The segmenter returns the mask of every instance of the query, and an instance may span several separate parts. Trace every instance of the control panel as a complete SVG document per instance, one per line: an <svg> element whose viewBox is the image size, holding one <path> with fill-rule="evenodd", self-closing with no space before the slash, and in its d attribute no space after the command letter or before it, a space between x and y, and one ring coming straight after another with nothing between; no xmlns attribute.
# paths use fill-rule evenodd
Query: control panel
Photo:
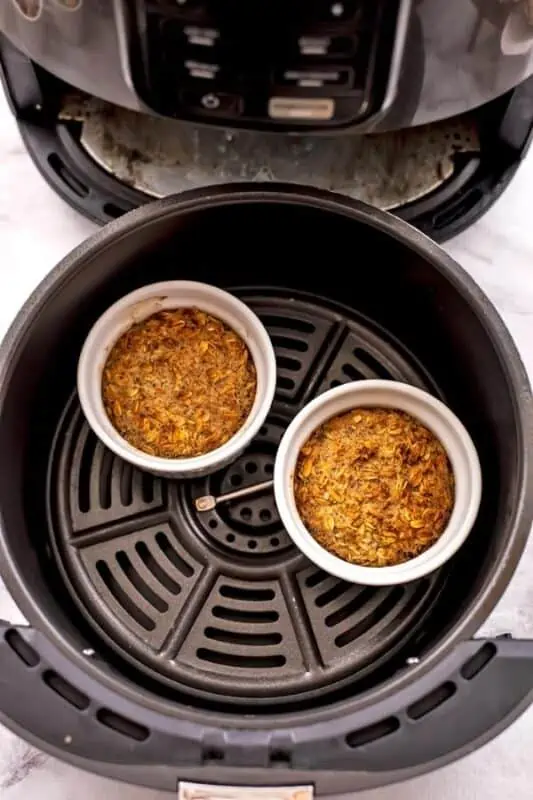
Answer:
<svg viewBox="0 0 533 800"><path fill-rule="evenodd" d="M140 2L138 9L138 22L143 53L144 75L138 90L146 104L158 113L171 117L267 130L311 130L350 126L379 111L388 86L401 0L153 0Z"/></svg>

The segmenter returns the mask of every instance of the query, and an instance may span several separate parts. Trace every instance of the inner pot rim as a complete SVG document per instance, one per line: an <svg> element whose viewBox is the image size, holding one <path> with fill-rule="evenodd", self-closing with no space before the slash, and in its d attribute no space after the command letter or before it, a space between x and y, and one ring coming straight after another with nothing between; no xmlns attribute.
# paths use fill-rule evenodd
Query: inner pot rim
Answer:
<svg viewBox="0 0 533 800"><path fill-rule="evenodd" d="M253 719L254 729L292 728L296 736L299 725L305 726L306 737L312 735L310 727L336 717L340 724L343 718L363 711L398 694L446 661L459 663L461 658L459 644L475 633L497 603L515 571L529 535L529 521L533 516L533 399L527 375L514 341L492 303L468 274L434 242L402 220L358 201L340 197L331 192L290 184L270 184L260 187L248 184L231 184L186 192L140 207L106 226L69 253L41 282L20 310L8 331L0 349L0 413L4 403L14 363L25 344L28 332L46 304L96 258L110 247L116 247L131 230L140 231L155 221L222 206L263 203L305 206L345 217L373 228L395 239L441 273L468 302L491 341L501 365L515 391L513 402L521 451L518 466L518 493L500 560L483 579L482 587L454 624L417 664L353 698L318 709ZM205 731L205 724L241 727L247 722L242 715L200 710L169 702L128 679L85 657L68 634L58 630L54 620L39 607L26 583L22 580L3 532L2 513L0 508L0 575L26 619L79 668L97 682L138 704L162 714L200 723Z"/></svg>

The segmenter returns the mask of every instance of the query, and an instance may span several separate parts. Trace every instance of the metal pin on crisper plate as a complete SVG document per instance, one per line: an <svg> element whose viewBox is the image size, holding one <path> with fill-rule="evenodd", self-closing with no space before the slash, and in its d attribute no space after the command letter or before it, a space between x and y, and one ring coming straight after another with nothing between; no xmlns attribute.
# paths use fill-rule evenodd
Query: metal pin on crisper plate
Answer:
<svg viewBox="0 0 533 800"><path fill-rule="evenodd" d="M218 504L238 499L270 489L273 485L273 481L270 480L260 483L224 494L217 497L211 495L207 495L196 498L194 502L197 511L204 512L214 509Z"/></svg>

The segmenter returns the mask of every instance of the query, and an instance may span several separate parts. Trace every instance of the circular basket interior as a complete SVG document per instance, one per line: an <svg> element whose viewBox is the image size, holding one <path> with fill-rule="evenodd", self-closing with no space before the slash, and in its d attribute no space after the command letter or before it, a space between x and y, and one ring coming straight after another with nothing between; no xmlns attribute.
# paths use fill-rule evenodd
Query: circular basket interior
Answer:
<svg viewBox="0 0 533 800"><path fill-rule="evenodd" d="M436 266L402 242L349 217L304 205L243 201L239 208L229 205L192 212L181 218L170 212L115 239L83 270L71 265L71 280L62 282L40 307L13 362L0 421L1 456L10 464L0 487L4 537L17 575L52 626L67 637L79 630L104 663L134 686L190 707L242 714L251 704L256 715L339 708L337 702L379 690L411 660L451 639L455 628L468 624L472 634L506 585L512 564L525 542L516 534L521 524L525 441L518 395L525 391L509 367L517 356L489 310L484 314L469 281ZM350 585L317 570L292 545L278 517L272 494L267 492L199 514L194 508L195 497L222 493L271 478L276 447L288 423L305 403L329 387L364 378L388 378L419 386L444 400L468 428L480 457L484 489L479 515L468 541L444 568L417 582L382 589ZM233 291L259 315L273 340L278 365L277 390L270 416L244 454L231 465L206 478L167 481L137 471L104 448L84 421L75 391L76 367L81 345L95 319L116 299L148 282L175 278L203 280ZM242 229L254 252L234 242Z"/></svg>

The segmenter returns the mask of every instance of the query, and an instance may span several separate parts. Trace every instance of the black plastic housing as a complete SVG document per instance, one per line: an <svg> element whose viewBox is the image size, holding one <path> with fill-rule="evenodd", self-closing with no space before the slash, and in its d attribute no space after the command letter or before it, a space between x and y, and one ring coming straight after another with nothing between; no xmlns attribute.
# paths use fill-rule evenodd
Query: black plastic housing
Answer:
<svg viewBox="0 0 533 800"><path fill-rule="evenodd" d="M115 221L76 249L46 278L19 314L0 349L0 451L7 467L0 488L0 568L6 584L32 627L27 629L2 628L0 713L3 723L46 751L102 774L161 789L174 789L179 778L256 785L312 783L320 794L333 794L381 785L433 769L481 745L511 722L531 702L533 645L506 638L486 641L470 640L506 588L525 545L533 516L533 402L528 381L514 344L492 305L469 277L429 239L393 217L332 194L299 187L238 185L192 192L151 204ZM268 713L246 713L228 698L224 707L212 696L199 701L177 681L173 691L126 660L100 632L105 607L95 608L92 621L85 618L50 545L56 534L46 504L53 487L52 441L73 390L79 348L92 322L114 299L141 284L170 277L199 279L261 297L307 293L310 302L355 314L397 353L404 352L468 427L480 455L485 485L479 517L467 543L439 574L443 583L427 618L386 665L376 663L361 685L347 685L342 696L287 710L274 700ZM237 224L245 227L250 240L260 243L251 271L248 251L235 249L220 270L226 234ZM291 552L277 556L231 556L243 571L257 566L259 576L274 563L290 564ZM303 397L291 397L280 379L274 412L287 420ZM344 256L356 241L358 248L347 269ZM180 615L175 624L188 626L187 615Z"/></svg>
<svg viewBox="0 0 533 800"><path fill-rule="evenodd" d="M311 784L319 796L328 796L378 787L411 778L450 763L481 747L510 725L533 702L532 642L503 639L466 642L456 650L459 668L445 661L427 680L419 681L416 693L395 696L379 708L380 720L368 726L350 731L344 741L325 735L318 746L296 741L299 731L256 735L252 745L250 732L236 738L198 727L183 738L179 725L160 715L141 712L139 706L108 692L63 657L35 630L14 627L0 622L0 666L4 679L0 715L1 722L27 741L55 757L90 772L163 791L176 791L180 780L233 785L267 786Z"/></svg>

